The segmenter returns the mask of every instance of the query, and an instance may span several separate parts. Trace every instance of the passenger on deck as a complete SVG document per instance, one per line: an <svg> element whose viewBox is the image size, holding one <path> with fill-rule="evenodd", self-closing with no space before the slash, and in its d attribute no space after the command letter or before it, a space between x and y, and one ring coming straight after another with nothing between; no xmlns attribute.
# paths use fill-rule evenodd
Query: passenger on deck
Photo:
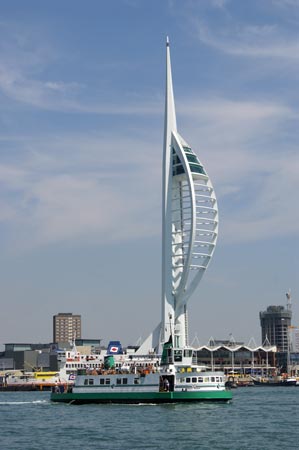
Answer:
<svg viewBox="0 0 299 450"><path fill-rule="evenodd" d="M164 385L164 390L168 392L169 390L169 380L166 378L165 378L163 383Z"/></svg>

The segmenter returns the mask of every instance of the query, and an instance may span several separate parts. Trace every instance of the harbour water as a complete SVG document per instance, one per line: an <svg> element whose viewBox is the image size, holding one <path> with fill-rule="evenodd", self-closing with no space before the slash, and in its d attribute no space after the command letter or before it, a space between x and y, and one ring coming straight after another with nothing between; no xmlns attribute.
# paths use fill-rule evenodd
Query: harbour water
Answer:
<svg viewBox="0 0 299 450"><path fill-rule="evenodd" d="M208 404L146 405L80 405L52 404L49 400L49 392L0 392L0 450L26 450L69 449L92 450L96 449L123 450L148 449L175 450L181 449L190 450L196 449L209 450L269 450L297 448L299 437L299 387L249 387L233 390L234 400L229 404Z"/></svg>

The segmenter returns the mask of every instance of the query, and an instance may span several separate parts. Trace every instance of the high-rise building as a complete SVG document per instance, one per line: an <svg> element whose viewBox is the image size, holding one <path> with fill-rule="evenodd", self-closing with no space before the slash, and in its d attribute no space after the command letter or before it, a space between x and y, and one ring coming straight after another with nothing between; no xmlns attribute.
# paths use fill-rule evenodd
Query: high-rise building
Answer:
<svg viewBox="0 0 299 450"><path fill-rule="evenodd" d="M72 341L76 339L81 339L81 315L74 315L71 313L59 313L53 316L53 343L64 342L68 342Z"/></svg>
<svg viewBox="0 0 299 450"><path fill-rule="evenodd" d="M262 336L262 345L268 341L271 345L276 345L278 352L289 352L289 332L291 325L292 312L290 308L286 308L283 306L268 306L266 311L260 312L260 320Z"/></svg>
<svg viewBox="0 0 299 450"><path fill-rule="evenodd" d="M175 346L183 347L188 345L188 330L187 303L201 279L212 257L216 244L218 232L218 209L214 189L206 171L195 152L182 136L178 132L177 127L171 68L169 42L167 38L166 49L166 84L163 161L162 224L162 318L161 322L139 349L140 353L152 348L157 350L158 345L165 343L172 335Z"/></svg>

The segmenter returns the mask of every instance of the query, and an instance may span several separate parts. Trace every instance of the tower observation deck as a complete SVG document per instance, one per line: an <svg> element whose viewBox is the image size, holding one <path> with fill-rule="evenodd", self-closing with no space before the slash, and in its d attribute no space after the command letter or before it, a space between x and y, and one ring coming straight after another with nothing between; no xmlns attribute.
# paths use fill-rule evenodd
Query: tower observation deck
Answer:
<svg viewBox="0 0 299 450"><path fill-rule="evenodd" d="M174 345L178 347L184 347L188 345L188 331L187 302L196 288L211 260L216 244L218 232L218 211L215 193L209 177L203 165L193 149L177 131L176 117L171 68L169 42L167 38L166 47L166 81L163 168L162 219L162 319L160 324L143 344L139 350L144 353L149 348L158 349L159 345L167 341L172 334L174 341Z"/></svg>

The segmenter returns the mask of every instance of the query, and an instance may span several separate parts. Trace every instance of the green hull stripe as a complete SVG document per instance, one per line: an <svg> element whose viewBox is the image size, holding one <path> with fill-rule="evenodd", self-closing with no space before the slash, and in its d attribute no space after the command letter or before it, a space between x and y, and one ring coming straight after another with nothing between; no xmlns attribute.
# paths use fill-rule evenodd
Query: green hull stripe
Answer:
<svg viewBox="0 0 299 450"><path fill-rule="evenodd" d="M51 400L55 402L78 403L162 403L181 402L204 401L228 401L232 399L231 391L189 392L141 392L136 393L132 392L116 393L67 393L59 394L51 393Z"/></svg>

